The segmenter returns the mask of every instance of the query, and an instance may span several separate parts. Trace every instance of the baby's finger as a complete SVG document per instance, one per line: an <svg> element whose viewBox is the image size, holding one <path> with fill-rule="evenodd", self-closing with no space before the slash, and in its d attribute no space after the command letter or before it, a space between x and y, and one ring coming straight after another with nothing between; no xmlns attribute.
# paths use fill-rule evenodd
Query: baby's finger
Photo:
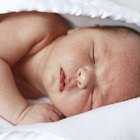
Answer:
<svg viewBox="0 0 140 140"><path fill-rule="evenodd" d="M61 120L61 117L54 112L54 113L51 114L50 120L53 122Z"/></svg>
<svg viewBox="0 0 140 140"><path fill-rule="evenodd" d="M58 110L54 105L53 107L53 111L60 116L62 116L63 115L60 110Z"/></svg>

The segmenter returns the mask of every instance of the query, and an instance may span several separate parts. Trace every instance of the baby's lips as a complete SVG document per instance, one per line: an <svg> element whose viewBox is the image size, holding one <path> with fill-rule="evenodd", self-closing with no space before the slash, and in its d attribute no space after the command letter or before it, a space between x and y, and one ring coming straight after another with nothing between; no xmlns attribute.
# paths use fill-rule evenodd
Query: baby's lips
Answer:
<svg viewBox="0 0 140 140"><path fill-rule="evenodd" d="M63 69L61 67L60 72L60 92L64 92L63 91L65 87L65 75Z"/></svg>

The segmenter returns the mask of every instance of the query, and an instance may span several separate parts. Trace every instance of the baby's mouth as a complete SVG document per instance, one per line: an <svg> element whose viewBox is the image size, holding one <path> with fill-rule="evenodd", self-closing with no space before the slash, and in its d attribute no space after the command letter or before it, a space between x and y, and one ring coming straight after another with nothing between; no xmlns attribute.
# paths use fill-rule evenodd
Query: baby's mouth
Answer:
<svg viewBox="0 0 140 140"><path fill-rule="evenodd" d="M66 82L65 84L65 78L66 78L65 74L62 68L60 70L60 92L64 92L63 91L65 87Z"/></svg>

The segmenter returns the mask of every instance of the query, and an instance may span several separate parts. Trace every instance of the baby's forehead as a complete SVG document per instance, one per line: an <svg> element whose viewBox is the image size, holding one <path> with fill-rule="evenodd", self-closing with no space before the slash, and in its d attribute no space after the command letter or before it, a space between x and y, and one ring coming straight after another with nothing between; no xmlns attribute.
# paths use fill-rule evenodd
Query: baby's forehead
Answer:
<svg viewBox="0 0 140 140"><path fill-rule="evenodd" d="M92 32L94 33L90 35L92 35L96 38L98 36L100 36L102 39L102 36L106 36L107 38L106 42L107 41L109 42L113 40L115 44L116 43L117 43L121 46L129 46L128 48L129 50L129 47L134 46L139 48L136 49L140 49L140 34L135 32L135 31L129 29L117 27L91 27L93 28L89 27L91 28L86 28L76 29L72 31L70 31L70 35L73 36L74 34L74 38L78 39L82 37L82 38L88 34Z"/></svg>
<svg viewBox="0 0 140 140"><path fill-rule="evenodd" d="M101 32L108 35L112 35L118 37L124 37L125 39L130 38L128 37L135 38L137 36L139 39L140 37L140 33L137 32L128 28L120 27L111 27L101 26L103 27L97 26L99 27L95 27L91 28L91 29L100 31Z"/></svg>
<svg viewBox="0 0 140 140"><path fill-rule="evenodd" d="M132 51L135 51L140 50L140 34L130 29L117 27L101 27L103 28L99 28L97 29L101 31L100 32L106 36L108 36L108 39L111 41L113 38L115 43L116 40L116 43L120 44L120 46L125 47L127 46L127 49L131 49L130 48L134 50Z"/></svg>

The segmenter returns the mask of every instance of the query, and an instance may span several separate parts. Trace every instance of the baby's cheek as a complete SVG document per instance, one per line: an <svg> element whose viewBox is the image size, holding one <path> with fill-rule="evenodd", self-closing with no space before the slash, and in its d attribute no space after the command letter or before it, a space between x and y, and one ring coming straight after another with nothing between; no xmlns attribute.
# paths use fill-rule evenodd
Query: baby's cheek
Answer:
<svg viewBox="0 0 140 140"><path fill-rule="evenodd" d="M86 101L86 102L83 100L73 100L72 102L68 102L68 100L65 105L62 106L62 111L64 115L68 117L71 116L76 115L81 113L86 112L92 109L91 98L90 96L90 100Z"/></svg>

